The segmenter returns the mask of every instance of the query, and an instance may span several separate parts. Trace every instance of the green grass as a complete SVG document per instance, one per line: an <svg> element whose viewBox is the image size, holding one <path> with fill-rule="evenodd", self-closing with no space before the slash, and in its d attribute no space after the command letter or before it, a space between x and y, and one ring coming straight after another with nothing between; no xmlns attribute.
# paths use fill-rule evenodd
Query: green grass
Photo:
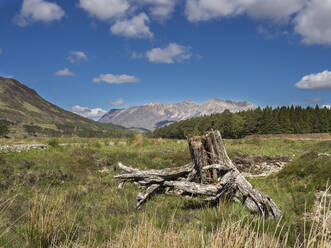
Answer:
<svg viewBox="0 0 331 248"><path fill-rule="evenodd" d="M265 233L270 236L280 232L278 224L270 220L263 221L259 218L251 215L238 204L222 204L218 207L206 207L201 205L201 199L189 199L165 195L155 195L140 212L135 210L136 196L140 190L133 184L127 183L122 189L118 189L118 182L112 177L118 173L114 165L119 161L142 169L165 168L183 165L191 160L186 142L174 140L152 139L137 136L130 139L65 139L61 138L54 140L36 138L33 142L51 144L48 150L34 150L17 153L0 153L0 216L2 220L0 226L0 247L47 247L51 245L67 247L73 243L85 246L118 245L118 242L126 242L123 233L136 234L140 229L143 240L150 238L147 229L153 228L153 235L173 235L182 233L185 241L185 231L198 238L201 233L207 240L214 240L215 231L236 223L257 233ZM279 173L270 177L250 180L255 187L272 197L282 210L284 217L279 225L285 227L279 237L284 240L289 236L289 245L294 245L299 236L303 240L304 224L302 217L305 209L310 210L315 199L315 192L323 190L330 175L331 167L330 161L317 155L319 153L331 152L331 141L309 140L292 141L284 139L244 139L240 140L226 140L227 149L230 155L236 150L248 154L273 155L293 155L295 159ZM58 146L59 143L81 143L81 145ZM52 220L48 226L41 227L42 220ZM110 173L99 173L104 168L108 168ZM300 154L307 151L312 151L301 158ZM203 247L198 245L192 243L193 247ZM22 142L12 140L11 143Z"/></svg>

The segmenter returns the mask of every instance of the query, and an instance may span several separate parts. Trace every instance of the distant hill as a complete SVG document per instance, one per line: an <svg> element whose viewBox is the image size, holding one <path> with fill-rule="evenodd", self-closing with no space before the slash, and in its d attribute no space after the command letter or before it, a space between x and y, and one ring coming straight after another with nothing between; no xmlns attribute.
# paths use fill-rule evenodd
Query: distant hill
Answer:
<svg viewBox="0 0 331 248"><path fill-rule="evenodd" d="M99 120L101 123L111 123L134 129L138 129L145 130L143 129L152 130L167 125L171 123L195 117L217 113L221 113L227 109L231 112L236 112L257 108L254 104L247 102L239 102L219 100L214 98L202 104L200 104L190 101L186 101L178 103L172 104L161 103L157 102L153 103L149 103L142 106L137 106L124 109L112 109Z"/></svg>
<svg viewBox="0 0 331 248"><path fill-rule="evenodd" d="M22 136L26 135L43 136L70 136L93 137L127 136L132 132L122 127L110 124L102 124L65 110L47 101L38 95L36 91L22 84L14 79L0 77L0 122L10 123L10 136Z"/></svg>

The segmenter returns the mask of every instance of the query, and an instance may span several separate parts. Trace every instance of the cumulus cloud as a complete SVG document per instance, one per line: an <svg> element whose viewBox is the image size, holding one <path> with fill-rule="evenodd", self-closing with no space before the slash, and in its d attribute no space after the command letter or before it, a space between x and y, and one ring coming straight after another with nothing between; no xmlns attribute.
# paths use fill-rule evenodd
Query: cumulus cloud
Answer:
<svg viewBox="0 0 331 248"><path fill-rule="evenodd" d="M149 61L155 63L163 63L172 64L176 62L182 62L182 61L190 59L192 57L191 48L174 43L170 43L167 47L163 48L154 48L146 52L146 56Z"/></svg>
<svg viewBox="0 0 331 248"><path fill-rule="evenodd" d="M331 4L331 0L185 0L185 13L189 21L194 22L205 21L216 18L229 18L241 15L245 15L255 19L265 19L272 20L272 24L293 24L295 32L303 37L303 42L308 44L331 45ZM111 33L131 38L152 38L153 34L147 24L151 21L145 13L136 14L142 11L148 11L151 17L164 19L169 18L174 11L180 0L79 0L79 6L92 16L111 23ZM268 38L274 38L283 33L276 29L267 30L261 26L258 29L260 33L264 35ZM24 0L27 1L38 1L46 2L43 0Z"/></svg>
<svg viewBox="0 0 331 248"><path fill-rule="evenodd" d="M116 21L114 25L111 26L111 32L114 34L132 38L152 38L153 34L152 33L147 25L150 21L148 16L144 13L140 13L140 14L128 20L122 20Z"/></svg>
<svg viewBox="0 0 331 248"><path fill-rule="evenodd" d="M79 62L83 60L84 61L88 61L87 55L84 52L80 51L70 51L69 54L70 54L67 58L68 61L73 64Z"/></svg>
<svg viewBox="0 0 331 248"><path fill-rule="evenodd" d="M303 36L303 42L307 44L331 45L331 0L312 0L307 3L305 8L296 16L294 20L295 26L295 31L299 34Z"/></svg>
<svg viewBox="0 0 331 248"><path fill-rule="evenodd" d="M87 118L97 119L102 117L103 115L107 113L107 111L101 108L97 108L91 109L87 107L83 107L78 105L72 107L72 111L77 114Z"/></svg>
<svg viewBox="0 0 331 248"><path fill-rule="evenodd" d="M169 17L174 10L176 5L178 2L178 0L140 0L139 2L142 4L149 6L149 10L150 10L152 16L159 18L165 18Z"/></svg>
<svg viewBox="0 0 331 248"><path fill-rule="evenodd" d="M62 70L60 70L55 73L55 75L60 76L72 76L75 74L68 69L69 68L65 68Z"/></svg>
<svg viewBox="0 0 331 248"><path fill-rule="evenodd" d="M116 19L127 16L127 15L143 9L148 9L153 17L161 18L165 18L169 17L174 10L179 0L79 0L79 6L89 13L92 16L97 18L101 20L105 20Z"/></svg>
<svg viewBox="0 0 331 248"><path fill-rule="evenodd" d="M117 84L130 83L134 83L139 82L139 78L137 78L137 77L124 74L120 75L108 74L100 74L99 77L94 78L93 81L94 83L98 83L103 82L110 84Z"/></svg>
<svg viewBox="0 0 331 248"><path fill-rule="evenodd" d="M124 100L122 99L117 99L116 101L110 102L110 105L115 106L120 106L124 104Z"/></svg>
<svg viewBox="0 0 331 248"><path fill-rule="evenodd" d="M19 14L15 16L14 21L16 24L22 27L26 26L38 21L43 22L47 22L47 23L58 20L62 19L64 17L65 13L62 8L58 5L56 3L42 0L24 0Z"/></svg>
<svg viewBox="0 0 331 248"><path fill-rule="evenodd" d="M303 77L300 81L295 84L296 87L300 89L309 90L331 90L331 71L326 70L324 71L319 73L307 75Z"/></svg>
<svg viewBox="0 0 331 248"><path fill-rule="evenodd" d="M92 16L97 18L101 20L106 20L123 16L130 6L129 1L125 0L80 0L79 6L82 8Z"/></svg>
<svg viewBox="0 0 331 248"><path fill-rule="evenodd" d="M306 0L236 0L186 0L186 8L185 10L188 20L193 22L200 21L208 20L214 18L229 17L236 16L242 14L246 14L254 18L272 19L278 22L284 21L288 19L291 15L299 11L303 7Z"/></svg>
<svg viewBox="0 0 331 248"><path fill-rule="evenodd" d="M294 31L303 37L302 41L307 44L331 45L331 0L247 0L186 0L185 14L190 22L206 21L215 18L219 18L234 17L240 15L246 15L254 19L269 19L276 23L290 23L294 24ZM266 30L259 27L259 32L266 35ZM267 30L267 37L274 37L274 34Z"/></svg>
<svg viewBox="0 0 331 248"><path fill-rule="evenodd" d="M245 0L241 0L241 2L250 2L250 4L247 4L247 8L246 13L250 16L254 18L271 19L275 21L280 22L288 21L291 15L295 14L302 9L304 5L307 0L276 0L278 1L272 0L255 0L249 1Z"/></svg>

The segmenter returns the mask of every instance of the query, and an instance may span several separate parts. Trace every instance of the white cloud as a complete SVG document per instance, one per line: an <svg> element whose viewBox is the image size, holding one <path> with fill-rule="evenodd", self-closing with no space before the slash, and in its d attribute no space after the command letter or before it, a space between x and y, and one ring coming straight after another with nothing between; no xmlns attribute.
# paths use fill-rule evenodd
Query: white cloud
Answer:
<svg viewBox="0 0 331 248"><path fill-rule="evenodd" d="M15 16L14 21L16 24L22 27L26 26L38 21L43 22L50 22L62 19L64 17L65 13L60 6L53 2L46 1L42 0L24 0L23 3L22 7L19 14Z"/></svg>
<svg viewBox="0 0 331 248"><path fill-rule="evenodd" d="M331 105L323 105L322 108L324 108L324 107L331 110Z"/></svg>
<svg viewBox="0 0 331 248"><path fill-rule="evenodd" d="M305 0L237 0L186 0L186 8L185 10L188 20L193 22L198 21L208 20L214 18L228 17L235 16L242 14L246 14L254 18L272 19L278 22L287 20L291 15L299 11L303 7Z"/></svg>
<svg viewBox="0 0 331 248"><path fill-rule="evenodd" d="M80 0L79 6L89 13L90 15L102 20L106 20L114 18L117 18L124 15L127 10L129 9L130 5L128 1L126 0Z"/></svg>
<svg viewBox="0 0 331 248"><path fill-rule="evenodd" d="M295 32L303 37L303 42L309 44L331 45L331 0L185 0L185 13L189 21L193 22L206 21L215 18L229 18L244 15L254 19L266 19L271 20L273 24L294 24L294 28ZM174 11L176 6L181 1L177 0L79 0L79 6L85 10L91 15L101 20L109 21L111 24L111 32L114 34L132 38L150 38L154 36L148 25L150 18L144 13L136 14L142 11L149 11L150 16L163 19L169 18ZM268 30L260 26L259 31L269 39L284 33L277 29ZM43 0L24 0L27 1L45 1Z"/></svg>
<svg viewBox="0 0 331 248"><path fill-rule="evenodd" d="M137 77L124 74L120 75L108 74L100 74L99 77L94 78L93 81L94 83L98 83L103 82L110 84L117 84L130 83L134 83L139 82L139 78L137 78Z"/></svg>
<svg viewBox="0 0 331 248"><path fill-rule="evenodd" d="M87 107L84 107L77 105L73 107L72 106L72 111L77 114L87 118L91 118L93 119L102 117L103 115L107 113L107 111L101 108L97 108L91 109Z"/></svg>
<svg viewBox="0 0 331 248"><path fill-rule="evenodd" d="M116 101L112 102L110 102L110 105L115 106L120 106L124 104L124 100L122 99L117 99Z"/></svg>
<svg viewBox="0 0 331 248"><path fill-rule="evenodd" d="M101 20L108 20L121 18L127 16L128 14L132 14L138 10L139 11L146 9L148 9L152 16L157 18L161 18L163 19L169 17L174 10L179 0L80 0L78 5L91 15Z"/></svg>
<svg viewBox="0 0 331 248"><path fill-rule="evenodd" d="M114 34L132 38L151 38L154 37L146 23L149 23L149 19L147 15L144 13L140 13L140 14L128 20L122 20L116 21L114 25L111 26L111 32Z"/></svg>
<svg viewBox="0 0 331 248"><path fill-rule="evenodd" d="M246 11L248 15L254 18L272 19L277 22L281 22L288 21L291 15L295 14L303 8L305 3L308 0L240 0L243 2L248 2Z"/></svg>
<svg viewBox="0 0 331 248"><path fill-rule="evenodd" d="M178 0L140 0L139 3L143 4L148 5L152 16L159 18L165 18L169 17L174 10L176 5L178 2Z"/></svg>
<svg viewBox="0 0 331 248"><path fill-rule="evenodd" d="M295 31L299 34L303 36L303 42L307 44L331 45L331 0L312 0L308 2L306 7L296 16L294 20L295 26Z"/></svg>
<svg viewBox="0 0 331 248"><path fill-rule="evenodd" d="M55 74L55 75L60 76L72 76L75 74L72 72L67 68L65 68L65 69L57 71Z"/></svg>
<svg viewBox="0 0 331 248"><path fill-rule="evenodd" d="M325 89L327 90L331 90L331 71L326 70L320 73L312 74L304 76L300 81L295 84L296 87L301 89L308 90L321 90Z"/></svg>
<svg viewBox="0 0 331 248"><path fill-rule="evenodd" d="M149 61L155 63L164 63L171 64L177 62L181 62L185 60L190 59L192 55L190 47L179 45L175 43L170 43L167 47L163 48L154 48L146 52L146 56Z"/></svg>
<svg viewBox="0 0 331 248"><path fill-rule="evenodd" d="M82 60L84 61L88 61L87 55L84 52L80 51L70 51L69 54L70 54L67 58L68 61L73 64L78 62Z"/></svg>

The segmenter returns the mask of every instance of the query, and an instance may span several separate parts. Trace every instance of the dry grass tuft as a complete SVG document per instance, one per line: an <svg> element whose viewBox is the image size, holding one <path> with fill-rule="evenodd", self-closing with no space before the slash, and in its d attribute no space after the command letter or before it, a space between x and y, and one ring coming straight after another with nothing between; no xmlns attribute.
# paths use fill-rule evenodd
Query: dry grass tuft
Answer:
<svg viewBox="0 0 331 248"><path fill-rule="evenodd" d="M77 228L76 224L77 212L70 206L66 208L65 202L61 199L57 199L54 201L49 200L46 195L39 194L35 198L31 205L29 223L27 233L27 237L30 247L48 247L55 246L59 244L68 244L72 242L76 235Z"/></svg>
<svg viewBox="0 0 331 248"><path fill-rule="evenodd" d="M142 134L138 134L134 137L133 144L133 145L137 146L141 146L144 145L144 138Z"/></svg>
<svg viewBox="0 0 331 248"><path fill-rule="evenodd" d="M157 215L151 218L145 213L139 225L129 225L117 236L106 244L99 246L92 242L86 246L77 244L72 247L81 247L138 248L144 247L151 248L180 248L184 247L197 248L240 248L244 247L261 248L281 248L290 247L299 248L303 247L308 248L323 248L330 247L330 230L327 224L330 217L330 201L326 199L327 194L330 190L329 186L324 193L325 197L322 197L321 205L323 210L318 213L310 228L309 234L302 239L298 237L294 245L290 245L287 239L291 230L280 224L283 221L279 221L273 233L265 227L264 219L260 218L257 222L248 222L245 216L237 220L231 216L222 215L222 225L211 231L204 229L197 228L192 226L179 229L175 227L175 219L174 215L171 224L166 228L155 227ZM222 212L225 207L220 206L218 210Z"/></svg>
<svg viewBox="0 0 331 248"><path fill-rule="evenodd" d="M110 242L107 247L115 247L113 248L128 247L136 248L145 247L174 248L179 247L203 247L214 248L218 247L229 248L252 247L260 248L275 247L286 247L285 243L277 241L277 238L273 237L266 233L252 232L257 228L249 224L245 224L241 221L238 221L231 224L230 222L211 232L207 232L204 230L190 229L176 232L171 226L166 232L154 227L151 221L144 219L140 226L134 227L129 227L124 230L117 239Z"/></svg>
<svg viewBox="0 0 331 248"><path fill-rule="evenodd" d="M330 196L331 186L327 186L325 191L321 193L320 199L317 199L312 215L307 216L312 219L312 222L309 234L304 240L304 247L319 247L317 248L331 247L331 205Z"/></svg>

